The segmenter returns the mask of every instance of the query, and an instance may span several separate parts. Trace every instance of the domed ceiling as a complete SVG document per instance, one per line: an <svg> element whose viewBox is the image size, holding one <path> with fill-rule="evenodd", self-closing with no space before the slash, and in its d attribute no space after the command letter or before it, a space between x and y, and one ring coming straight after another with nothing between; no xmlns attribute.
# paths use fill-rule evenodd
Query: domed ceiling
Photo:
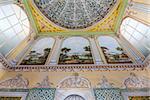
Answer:
<svg viewBox="0 0 150 100"><path fill-rule="evenodd" d="M23 0L23 2L31 22L31 24L36 32L36 33L41 34L60 35L84 35L103 34L108 34L115 33L118 29L121 22L122 17L126 7L128 0Z"/></svg>
<svg viewBox="0 0 150 100"><path fill-rule="evenodd" d="M72 29L81 29L86 28L93 25L94 24L98 22L104 18L114 6L116 4L117 0L34 0L34 2L39 9L45 16L46 17L51 21L57 25L63 27L63 28Z"/></svg>

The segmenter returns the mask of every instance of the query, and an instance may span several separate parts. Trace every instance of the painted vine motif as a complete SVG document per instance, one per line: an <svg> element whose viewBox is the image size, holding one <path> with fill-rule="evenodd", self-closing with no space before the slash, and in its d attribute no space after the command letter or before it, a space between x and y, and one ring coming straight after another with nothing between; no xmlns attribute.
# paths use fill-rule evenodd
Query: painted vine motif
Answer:
<svg viewBox="0 0 150 100"><path fill-rule="evenodd" d="M21 97L0 97L0 100L22 100Z"/></svg>
<svg viewBox="0 0 150 100"><path fill-rule="evenodd" d="M150 96L131 96L130 95L129 100L150 100Z"/></svg>

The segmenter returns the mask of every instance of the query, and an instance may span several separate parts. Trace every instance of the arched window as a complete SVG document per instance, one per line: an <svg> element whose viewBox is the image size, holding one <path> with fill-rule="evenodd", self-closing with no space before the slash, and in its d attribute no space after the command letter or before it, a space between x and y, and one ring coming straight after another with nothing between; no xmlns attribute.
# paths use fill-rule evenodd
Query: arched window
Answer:
<svg viewBox="0 0 150 100"><path fill-rule="evenodd" d="M61 50L58 64L91 64L95 63L93 61L92 54L89 42L88 40L82 37L72 37L68 38L63 42Z"/></svg>
<svg viewBox="0 0 150 100"><path fill-rule="evenodd" d="M112 64L119 63L131 63L131 59L129 58L127 54L120 45L113 37L107 36L100 36L98 39L98 41L103 53L104 53L105 58L107 62L108 63Z"/></svg>
<svg viewBox="0 0 150 100"><path fill-rule="evenodd" d="M127 18L123 20L120 31L121 33L126 39L127 40L137 49L146 57L148 56L149 53L150 55L150 27L134 19L127 17Z"/></svg>
<svg viewBox="0 0 150 100"><path fill-rule="evenodd" d="M29 21L26 14L25 13L20 7L14 4L9 4L7 5L0 5L0 53L1 53L6 56L10 51L14 48L23 40L29 35L30 28Z"/></svg>
<svg viewBox="0 0 150 100"><path fill-rule="evenodd" d="M70 95L63 100L85 100L83 97L75 94L74 95Z"/></svg>
<svg viewBox="0 0 150 100"><path fill-rule="evenodd" d="M50 52L54 44L54 40L55 41L53 38L49 37L47 38L43 38L37 41L33 47L30 51L24 58L21 63L21 65L44 65L46 62Z"/></svg>

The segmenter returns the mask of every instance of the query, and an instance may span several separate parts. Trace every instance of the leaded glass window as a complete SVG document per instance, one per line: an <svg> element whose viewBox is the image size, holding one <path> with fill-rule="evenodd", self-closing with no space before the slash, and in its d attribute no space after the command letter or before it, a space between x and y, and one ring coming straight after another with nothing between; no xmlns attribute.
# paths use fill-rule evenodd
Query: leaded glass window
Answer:
<svg viewBox="0 0 150 100"><path fill-rule="evenodd" d="M150 54L150 28L149 26L142 23L132 18L126 17L128 18L124 19L121 25L120 33L121 31L121 33L125 38L127 40L137 49L146 57Z"/></svg>
<svg viewBox="0 0 150 100"><path fill-rule="evenodd" d="M6 5L0 5L0 53L3 53L1 54L6 55L22 41L29 35L30 28L29 21L26 14L25 13L20 7L14 4L10 4Z"/></svg>

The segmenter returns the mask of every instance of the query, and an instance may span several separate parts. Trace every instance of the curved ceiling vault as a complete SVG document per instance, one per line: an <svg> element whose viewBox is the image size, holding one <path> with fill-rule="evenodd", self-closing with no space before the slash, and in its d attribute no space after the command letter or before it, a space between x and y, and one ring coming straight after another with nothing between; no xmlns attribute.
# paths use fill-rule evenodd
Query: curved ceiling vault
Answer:
<svg viewBox="0 0 150 100"><path fill-rule="evenodd" d="M114 6L116 4L117 0L34 0L34 2L38 8L42 13L42 14L55 24L64 28L71 29L81 29L86 28L93 25L95 23L96 23L105 17Z"/></svg>
<svg viewBox="0 0 150 100"><path fill-rule="evenodd" d="M124 2L127 0L28 0L28 5L30 8L30 12L31 12L34 19L35 25L36 25L39 32L39 33L54 32L67 32L71 30L75 30L79 31L79 30L91 32L109 32L114 30L115 26L120 15L120 13L123 9L125 5Z"/></svg>

